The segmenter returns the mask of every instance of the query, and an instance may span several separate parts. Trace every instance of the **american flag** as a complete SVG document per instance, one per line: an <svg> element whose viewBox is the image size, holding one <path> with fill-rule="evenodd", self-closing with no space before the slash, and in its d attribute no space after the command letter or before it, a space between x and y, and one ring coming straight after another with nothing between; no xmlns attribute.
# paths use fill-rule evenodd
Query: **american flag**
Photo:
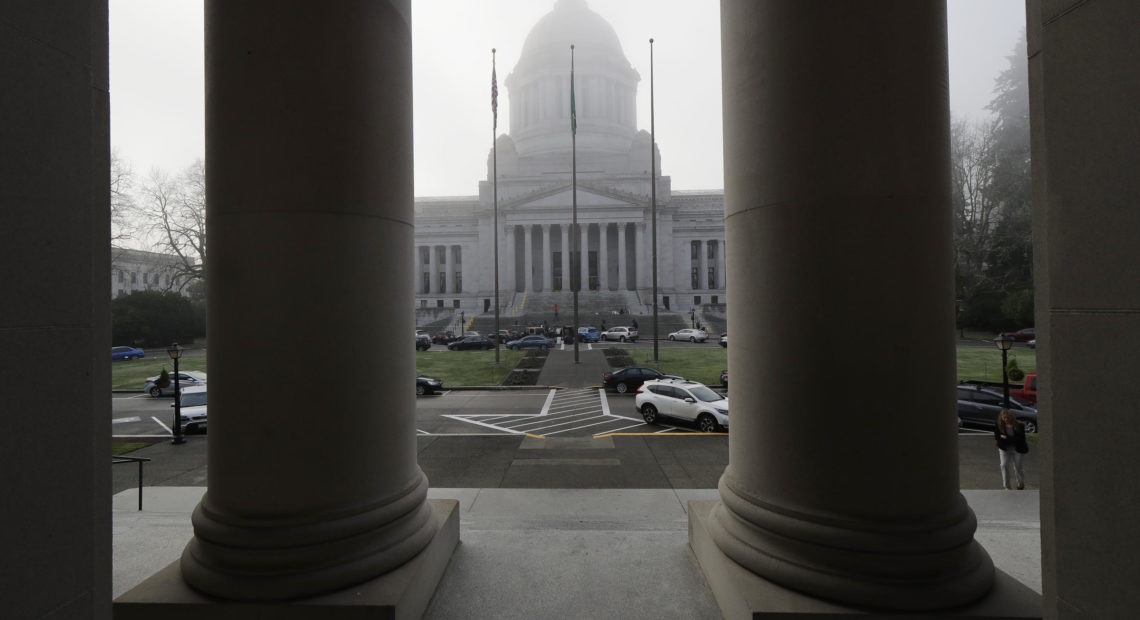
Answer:
<svg viewBox="0 0 1140 620"><path fill-rule="evenodd" d="M493 65L491 91L491 106L493 114L493 127L497 129L497 110L498 102L497 104L498 95L496 71Z"/></svg>

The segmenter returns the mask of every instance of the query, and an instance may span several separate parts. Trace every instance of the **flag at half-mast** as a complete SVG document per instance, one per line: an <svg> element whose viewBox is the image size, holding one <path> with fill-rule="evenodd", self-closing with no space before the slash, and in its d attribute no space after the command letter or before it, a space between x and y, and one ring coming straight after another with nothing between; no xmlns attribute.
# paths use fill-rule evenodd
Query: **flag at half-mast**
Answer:
<svg viewBox="0 0 1140 620"><path fill-rule="evenodd" d="M498 93L496 71L493 63L491 91L491 106L493 114L493 127L497 129L497 121Z"/></svg>

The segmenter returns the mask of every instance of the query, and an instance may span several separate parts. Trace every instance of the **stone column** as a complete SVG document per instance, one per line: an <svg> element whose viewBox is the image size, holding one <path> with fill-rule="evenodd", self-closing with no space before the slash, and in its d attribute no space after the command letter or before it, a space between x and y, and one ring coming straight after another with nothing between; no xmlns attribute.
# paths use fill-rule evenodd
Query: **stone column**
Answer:
<svg viewBox="0 0 1140 620"><path fill-rule="evenodd" d="M726 251L727 245L726 241L722 239L720 242L719 255L719 267L718 272L719 284L719 288L723 290L727 289L727 249Z"/></svg>
<svg viewBox="0 0 1140 620"><path fill-rule="evenodd" d="M562 291L570 291L570 284L571 280L570 271L570 251L571 247L570 240L570 229L571 225L569 223L560 225L561 237L561 254L562 276Z"/></svg>
<svg viewBox="0 0 1140 620"><path fill-rule="evenodd" d="M724 0L721 5L724 74L725 212L734 286L728 324L749 325L727 351L734 378L729 463L719 485L721 502L690 509L694 549L706 571L727 557L765 580L813 597L853 605L910 612L951 609L980 599L994 586L994 569L986 552L973 540L975 517L959 491L955 405L955 361L949 180L946 15L944 3L833 3ZM890 385L889 404L855 397L871 385ZM828 390L819 390L819 367L828 368ZM819 325L844 325L842 330L820 330Z"/></svg>
<svg viewBox="0 0 1140 620"><path fill-rule="evenodd" d="M512 293L517 292L517 261L516 241L515 237L516 233L516 226L507 224L504 235L506 248L505 249L506 268L504 271L505 276L502 289Z"/></svg>
<svg viewBox="0 0 1140 620"><path fill-rule="evenodd" d="M628 280L626 272L626 223L622 222L617 225L618 235L618 281L619 283L618 290L628 290Z"/></svg>
<svg viewBox="0 0 1140 620"><path fill-rule="evenodd" d="M599 223L599 243L598 266L599 288L601 291L609 290L608 269L608 237L609 223Z"/></svg>
<svg viewBox="0 0 1140 620"><path fill-rule="evenodd" d="M528 224L522 227L522 231L524 236L524 256L523 260L524 276L524 291L534 291L534 273L535 267L533 241L533 226Z"/></svg>
<svg viewBox="0 0 1140 620"><path fill-rule="evenodd" d="M423 270L421 246L414 246L413 288L417 295L423 293L422 288L422 272Z"/></svg>
<svg viewBox="0 0 1140 620"><path fill-rule="evenodd" d="M698 266L697 290L703 290L707 288L707 241L703 240L697 240Z"/></svg>
<svg viewBox="0 0 1140 620"><path fill-rule="evenodd" d="M551 235L551 224L542 224L542 255L543 277L541 291L552 291L552 258Z"/></svg>
<svg viewBox="0 0 1140 620"><path fill-rule="evenodd" d="M429 284L429 294L438 293L439 289L439 270L441 266L439 260L438 246L430 245L428 252Z"/></svg>
<svg viewBox="0 0 1140 620"><path fill-rule="evenodd" d="M580 237L581 241L580 254L581 282L581 290L585 291L590 290L589 271L589 263L588 258L589 254L588 233L590 224L586 223L579 224L581 230Z"/></svg>
<svg viewBox="0 0 1140 620"><path fill-rule="evenodd" d="M440 526L426 497L428 482L417 464L412 348L390 348L391 334L413 331L412 286L405 268L377 269L406 263L413 248L411 42L409 1L296 5L269 13L263 5L207 0L205 7L206 73L206 172L210 182L207 210L210 223L208 274L211 404L208 490L193 513L194 536L181 556L181 575L190 586L217 598L253 601L289 600L331 592L379 577L406 563L430 545ZM295 353L324 348L330 328L352 337L339 339L336 365ZM249 381L251 374L304 380ZM369 389L328 390L337 385L370 385ZM288 273L288 286L267 274ZM331 49L326 33L337 33Z"/></svg>
<svg viewBox="0 0 1140 620"><path fill-rule="evenodd" d="M650 257L648 250L647 225L643 222L635 222L635 248L634 252L636 276L636 287L644 289L651 286L651 267L649 263Z"/></svg>

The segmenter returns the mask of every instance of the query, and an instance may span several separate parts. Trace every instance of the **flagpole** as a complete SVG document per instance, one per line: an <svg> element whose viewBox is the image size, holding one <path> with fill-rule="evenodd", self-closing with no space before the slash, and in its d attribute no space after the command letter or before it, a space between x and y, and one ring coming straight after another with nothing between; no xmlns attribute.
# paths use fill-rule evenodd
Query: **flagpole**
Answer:
<svg viewBox="0 0 1140 620"><path fill-rule="evenodd" d="M652 280L653 320L653 360L659 363L658 322L658 276L657 253L657 227L656 182L654 104L653 73L653 44L654 40L650 37L650 103L651 135L650 155L651 163L651 197L652 239L651 243L652 251Z"/></svg>
<svg viewBox="0 0 1140 620"><path fill-rule="evenodd" d="M500 364L500 311L498 239L499 233L497 203L497 88L497 82L495 66L495 59L496 49L492 48L492 100L493 122L492 140L493 146L493 166L492 170L493 184L493 227L494 249L494 292L495 306L494 310L495 322L494 340L495 344L495 364Z"/></svg>
<svg viewBox="0 0 1140 620"><path fill-rule="evenodd" d="M576 286L572 286L573 298L573 325L574 347L574 362L579 364L579 292L583 278L586 274L581 274L581 235L578 229L577 216L576 173L576 115L574 89L574 45L570 44L571 56L571 80L570 87L572 143L572 224L571 229L574 237L573 246L577 249L578 261L573 261L572 268L577 265L579 273Z"/></svg>

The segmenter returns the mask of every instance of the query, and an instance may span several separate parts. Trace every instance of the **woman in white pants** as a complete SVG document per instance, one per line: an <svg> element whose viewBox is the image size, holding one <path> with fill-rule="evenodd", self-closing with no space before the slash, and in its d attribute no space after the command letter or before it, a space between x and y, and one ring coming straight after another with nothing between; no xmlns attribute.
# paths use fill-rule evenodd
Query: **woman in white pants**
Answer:
<svg viewBox="0 0 1140 620"><path fill-rule="evenodd" d="M1024 489L1024 473L1022 464L1023 456L1028 450L1024 424L1018 421L1014 415L1007 409L1002 409L996 421L994 434L997 445L1003 486L1005 490L1011 490L1010 477L1010 464L1016 477L1016 488L1020 490Z"/></svg>

